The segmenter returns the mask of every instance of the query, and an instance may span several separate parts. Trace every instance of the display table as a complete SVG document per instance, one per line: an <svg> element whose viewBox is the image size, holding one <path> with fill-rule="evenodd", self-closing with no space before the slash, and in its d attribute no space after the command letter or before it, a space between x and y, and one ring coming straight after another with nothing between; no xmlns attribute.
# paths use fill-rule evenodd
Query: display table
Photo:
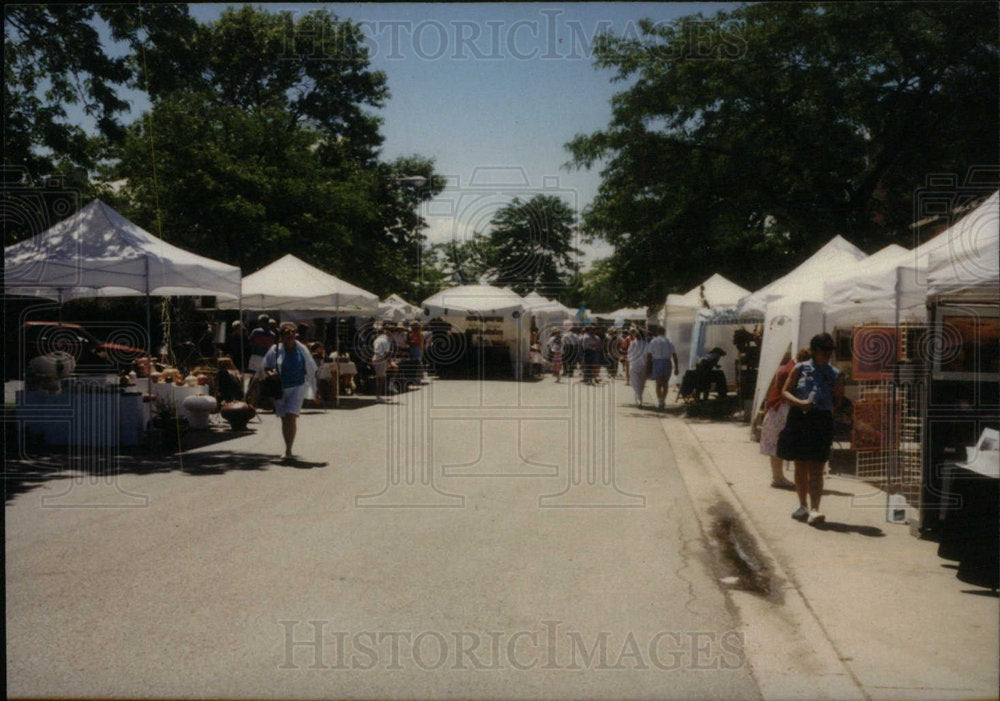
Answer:
<svg viewBox="0 0 1000 701"><path fill-rule="evenodd" d="M138 444L149 417L149 405L143 402L140 393L124 393L116 389L100 391L83 388L71 388L58 394L35 390L17 390L16 395L16 415L23 430L39 436L46 445L101 446L133 446Z"/></svg>
<svg viewBox="0 0 1000 701"><path fill-rule="evenodd" d="M332 399L337 400L342 392L347 393L350 387L351 381L356 373L356 367L354 363L349 361L326 361L317 369L318 393L317 399Z"/></svg>

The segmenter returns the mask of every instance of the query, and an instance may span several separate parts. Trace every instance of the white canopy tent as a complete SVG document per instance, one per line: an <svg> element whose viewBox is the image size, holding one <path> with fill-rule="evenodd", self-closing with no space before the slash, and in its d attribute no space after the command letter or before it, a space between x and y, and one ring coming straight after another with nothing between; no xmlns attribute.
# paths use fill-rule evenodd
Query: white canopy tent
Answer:
<svg viewBox="0 0 1000 701"><path fill-rule="evenodd" d="M598 318L605 318L613 320L615 322L639 321L646 323L649 318L646 308L621 308L605 314L595 313L594 316Z"/></svg>
<svg viewBox="0 0 1000 701"><path fill-rule="evenodd" d="M377 296L310 265L292 255L288 254L254 273L243 278L242 289L242 307L249 310L294 311L313 311L345 314L363 312L375 312L379 301ZM229 302L220 302L220 308L235 309L239 305Z"/></svg>
<svg viewBox="0 0 1000 701"><path fill-rule="evenodd" d="M683 294L669 294L666 299L663 312L664 322L672 309L686 309L707 308L737 305L741 299L749 295L750 291L732 282L716 272L702 283Z"/></svg>
<svg viewBox="0 0 1000 701"><path fill-rule="evenodd" d="M543 338L545 329L562 328L564 321L572 317L573 311L556 301L547 299L536 291L532 291L523 298L523 303L527 311L531 313Z"/></svg>
<svg viewBox="0 0 1000 701"><path fill-rule="evenodd" d="M859 262L849 274L839 278L828 280L824 283L824 308L830 328L840 325L876 321L894 321L900 300L909 312L918 316L923 316L924 296L914 284L921 254L893 244ZM896 292L904 293L900 299Z"/></svg>
<svg viewBox="0 0 1000 701"><path fill-rule="evenodd" d="M301 319L306 312L310 317L336 315L336 329L337 349L340 349L340 323L342 315L352 315L364 312L375 313L379 301L377 296L310 265L291 254L288 254L243 279L242 290L242 309L290 312L289 319ZM233 304L220 302L220 308L237 308Z"/></svg>
<svg viewBox="0 0 1000 701"><path fill-rule="evenodd" d="M743 319L755 314L764 317L764 328L753 407L755 411L761 404L783 354L791 348L792 354L813 335L823 330L822 305L825 281L845 277L869 256L842 237L836 236L794 270L741 300L739 304L739 315Z"/></svg>
<svg viewBox="0 0 1000 701"><path fill-rule="evenodd" d="M210 295L232 300L239 299L241 274L239 268L198 255L169 244L131 222L101 200L94 200L73 215L31 238L5 248L4 293L53 299L61 302L82 297Z"/></svg>
<svg viewBox="0 0 1000 701"><path fill-rule="evenodd" d="M242 288L242 309L290 312L289 318L301 319L304 312L314 316L336 315L337 327L336 331L337 349L340 349L340 322L342 314L355 314L366 311L375 313L379 301L377 296L310 265L290 253L243 279ZM220 303L220 308L237 308L232 303ZM339 392L336 400L339 406Z"/></svg>
<svg viewBox="0 0 1000 701"><path fill-rule="evenodd" d="M514 367L515 377L521 378L523 365L529 357L531 311L526 307L524 299L512 290L483 284L475 284L443 289L425 300L422 305L425 320L441 318L451 324L456 331L464 333L477 320L499 316L502 337L507 340L510 359Z"/></svg>
<svg viewBox="0 0 1000 701"><path fill-rule="evenodd" d="M995 193L982 204L952 227L934 239L940 243L929 252L927 275L927 294L932 297L963 292L978 288L996 301L1000 282L1000 209L1000 193Z"/></svg>
<svg viewBox="0 0 1000 701"><path fill-rule="evenodd" d="M824 292L823 286L825 281L843 277L849 274L857 263L867 257L865 253L842 237L837 235L794 270L740 300L738 307L741 316L765 316L768 303L782 299L788 301L822 301Z"/></svg>
<svg viewBox="0 0 1000 701"><path fill-rule="evenodd" d="M740 299L750 294L750 291L730 281L722 275L716 273L684 294L668 294L660 318L661 322L666 329L666 335L674 344L680 368L685 369L693 367L697 359L692 352L693 335L698 310L733 310ZM718 338L718 329L707 329L705 336L705 345L712 346L719 345L724 339ZM679 383L679 377L671 377L671 383ZM735 364L735 358L730 353L729 362Z"/></svg>
<svg viewBox="0 0 1000 701"><path fill-rule="evenodd" d="M502 316L506 318L519 318L525 311L524 300L512 290L481 284L475 284L443 289L425 300L421 305L425 317L468 316Z"/></svg>
<svg viewBox="0 0 1000 701"><path fill-rule="evenodd" d="M890 252L888 247L861 262L851 273L840 278L827 281L824 292L824 301L828 328L839 324L871 322L891 323L908 320L925 321L927 297L976 288L989 291L991 283L996 289L998 272L998 211L1000 207L1000 193L995 193L951 227L911 251L898 247Z"/></svg>
<svg viewBox="0 0 1000 701"><path fill-rule="evenodd" d="M382 319L390 320L394 322L416 319L421 313L420 307L407 302L400 296L394 293L390 295L378 305L377 312L377 316Z"/></svg>
<svg viewBox="0 0 1000 701"><path fill-rule="evenodd" d="M147 350L152 354L151 296L212 296L239 301L241 273L239 268L195 254L165 242L127 219L101 200L95 199L71 216L31 238L5 248L4 267L4 294L49 299L62 303L73 299L97 297L146 296L146 314Z"/></svg>

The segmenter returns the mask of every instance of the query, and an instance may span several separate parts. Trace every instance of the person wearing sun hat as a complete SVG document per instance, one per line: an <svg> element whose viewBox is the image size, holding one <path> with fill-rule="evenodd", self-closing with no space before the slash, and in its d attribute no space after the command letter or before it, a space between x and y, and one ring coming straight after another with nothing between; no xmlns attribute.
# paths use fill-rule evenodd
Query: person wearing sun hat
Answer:
<svg viewBox="0 0 1000 701"><path fill-rule="evenodd" d="M292 450L297 431L297 419L300 413L304 399L315 397L317 367L308 348L296 339L297 332L295 324L284 322L279 329L280 342L270 348L264 358L262 366L264 370L276 372L281 380L282 396L274 401L275 414L282 420L282 434L285 445L284 459L289 460L293 458Z"/></svg>
<svg viewBox="0 0 1000 701"><path fill-rule="evenodd" d="M822 523L826 518L819 510L823 487L823 473L825 464L829 458L833 437L833 411L843 400L843 380L838 369L830 363L835 345L829 333L820 333L810 340L811 358L796 365L784 384L782 396L790 405L785 427L780 433L778 441L778 454L782 459L793 461L795 466L795 482L799 505L792 517L813 524Z"/></svg>

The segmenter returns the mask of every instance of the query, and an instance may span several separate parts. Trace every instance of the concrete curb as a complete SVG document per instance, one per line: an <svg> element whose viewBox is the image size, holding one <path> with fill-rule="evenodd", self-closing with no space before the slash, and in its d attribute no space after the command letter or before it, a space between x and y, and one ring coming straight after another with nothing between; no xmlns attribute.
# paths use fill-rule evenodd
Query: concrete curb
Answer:
<svg viewBox="0 0 1000 701"><path fill-rule="evenodd" d="M772 595L769 600L745 591L730 590L728 594L743 628L745 652L754 678L764 699L870 699L869 695L844 661L830 637L792 578L784 570L714 461L683 419L663 418L661 426L672 448L678 469L689 493L706 540L711 538L712 525L709 510L723 501L731 508L766 560L774 575Z"/></svg>

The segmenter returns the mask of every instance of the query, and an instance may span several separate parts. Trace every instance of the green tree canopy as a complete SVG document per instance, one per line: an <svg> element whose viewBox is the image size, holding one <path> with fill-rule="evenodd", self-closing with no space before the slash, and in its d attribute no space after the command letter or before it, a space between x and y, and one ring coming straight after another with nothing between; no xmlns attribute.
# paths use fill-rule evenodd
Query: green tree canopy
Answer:
<svg viewBox="0 0 1000 701"><path fill-rule="evenodd" d="M296 18L292 11L270 12L246 5L236 8L227 8L215 22L197 25L184 40L151 45L145 54L146 84L153 103L176 92L192 92L215 104L249 111L279 109L285 113L284 129L305 128L316 129L325 136L320 153L328 166L334 162L374 162L376 148L381 144L380 119L368 110L382 106L389 95L384 72L372 70L360 26L323 10L316 10Z"/></svg>
<svg viewBox="0 0 1000 701"><path fill-rule="evenodd" d="M431 246L427 258L437 280L459 284L474 284L483 279L500 286L510 287L522 295L534 290L545 296L563 298L573 289L578 270L578 258L582 253L574 247L576 216L569 206L556 196L539 194L526 201L516 197L496 212L491 219L488 233L475 231L466 241L453 240Z"/></svg>
<svg viewBox="0 0 1000 701"><path fill-rule="evenodd" d="M523 295L535 289L544 295L562 293L578 270L578 257L582 254L574 245L576 215L562 199L553 195L538 194L526 201L515 197L512 202L499 210L492 218L488 238L488 262L494 273L494 284L508 286Z"/></svg>
<svg viewBox="0 0 1000 701"><path fill-rule="evenodd" d="M610 272L626 303L657 303L670 291L682 290L717 271L752 290L790 269L835 234L842 234L870 252L891 242L912 243L908 226L914 219L914 194L932 173L953 173L962 178L976 166L995 165L998 151L998 20L993 3L759 3L713 17L689 16L667 25L642 22L640 38L605 36L596 45L596 63L631 85L613 98L613 119L605 130L575 137L567 146L577 167L602 166L602 186L584 218L584 233L615 245Z"/></svg>
<svg viewBox="0 0 1000 701"><path fill-rule="evenodd" d="M104 141L122 137L120 115L130 108L118 91L138 82L138 58L127 51L113 57L102 43L98 25L107 27L109 39L137 47L143 39L154 39L167 46L170 37L191 30L194 25L184 5L167 4L133 5L93 4L7 4L4 8L4 112L4 164L33 179L69 169L93 169L102 157ZM94 123L96 136L89 135L82 125L68 118L66 106L77 105Z"/></svg>
<svg viewBox="0 0 1000 701"><path fill-rule="evenodd" d="M589 269L580 274L578 283L571 289L567 302L572 307L584 306L590 309L605 312L614 310L623 306L620 294L614 282L614 265L611 258L601 258L593 262Z"/></svg>
<svg viewBox="0 0 1000 701"><path fill-rule="evenodd" d="M273 14L246 6L224 11L216 22L198 26L186 41L147 50L152 108L129 129L111 177L128 181L120 203L137 222L161 233L167 240L253 271L288 252L378 294L409 293L415 283L424 223L417 213L418 204L440 192L444 184L429 159L413 156L386 163L378 161L379 118L369 110L380 106L388 94L383 74L370 70L358 27L319 10L294 20L289 12ZM289 50L299 35L337 36L336 48L342 53L304 56ZM420 187L402 179L423 176Z"/></svg>

